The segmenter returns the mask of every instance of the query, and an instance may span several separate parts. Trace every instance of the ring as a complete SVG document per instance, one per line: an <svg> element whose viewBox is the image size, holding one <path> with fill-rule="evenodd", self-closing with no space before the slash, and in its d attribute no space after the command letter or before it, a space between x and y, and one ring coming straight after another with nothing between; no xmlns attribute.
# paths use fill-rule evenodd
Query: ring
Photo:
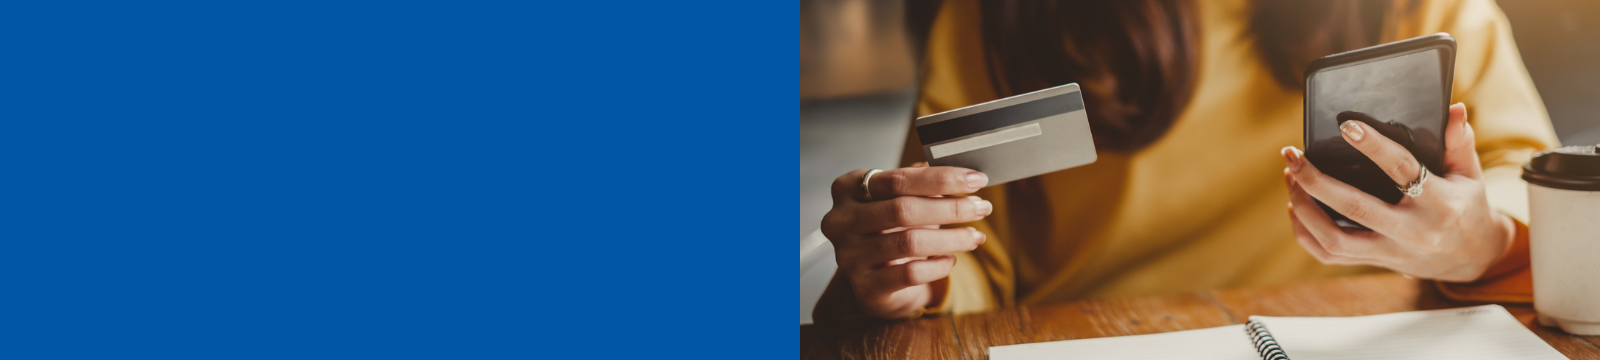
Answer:
<svg viewBox="0 0 1600 360"><path fill-rule="evenodd" d="M874 174L879 173L884 171L880 169L871 169L864 175L861 181L860 187L865 198L867 202L874 201L872 196L868 185L870 179Z"/></svg>
<svg viewBox="0 0 1600 360"><path fill-rule="evenodd" d="M1423 192L1423 186L1429 177L1429 172L1426 167L1421 167L1422 169L1421 173L1417 179L1406 185L1397 185L1397 188L1403 192L1406 195L1410 197L1419 197Z"/></svg>

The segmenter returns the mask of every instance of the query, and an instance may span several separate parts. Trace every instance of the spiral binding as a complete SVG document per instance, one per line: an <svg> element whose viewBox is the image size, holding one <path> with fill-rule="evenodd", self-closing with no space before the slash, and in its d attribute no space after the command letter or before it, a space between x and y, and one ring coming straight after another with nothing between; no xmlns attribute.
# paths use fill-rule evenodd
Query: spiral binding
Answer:
<svg viewBox="0 0 1600 360"><path fill-rule="evenodd" d="M1259 354L1263 360L1289 360L1288 356L1278 344L1268 330L1265 325L1256 320L1252 320L1247 323L1245 330L1250 337Z"/></svg>

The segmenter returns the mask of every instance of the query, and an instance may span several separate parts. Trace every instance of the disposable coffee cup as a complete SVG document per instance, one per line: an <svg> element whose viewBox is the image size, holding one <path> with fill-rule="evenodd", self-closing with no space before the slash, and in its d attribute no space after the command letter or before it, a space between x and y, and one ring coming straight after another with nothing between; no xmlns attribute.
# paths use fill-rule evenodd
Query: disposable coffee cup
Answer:
<svg viewBox="0 0 1600 360"><path fill-rule="evenodd" d="M1530 213L1528 222L1535 305L1539 322L1546 326L1557 326L1569 333L1581 335L1600 335L1600 145L1588 146L1568 146L1538 153L1523 168L1522 178L1528 182Z"/></svg>

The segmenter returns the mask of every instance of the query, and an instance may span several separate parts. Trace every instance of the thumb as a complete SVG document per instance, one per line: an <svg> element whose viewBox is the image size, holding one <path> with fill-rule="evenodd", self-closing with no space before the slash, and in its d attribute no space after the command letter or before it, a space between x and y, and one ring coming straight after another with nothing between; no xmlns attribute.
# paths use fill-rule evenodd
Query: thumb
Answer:
<svg viewBox="0 0 1600 360"><path fill-rule="evenodd" d="M1475 135L1468 121L1467 109L1463 103L1457 103L1449 106L1449 117L1445 132L1445 154L1443 160L1443 165L1448 174L1456 174L1475 179L1481 178L1481 165L1475 149Z"/></svg>

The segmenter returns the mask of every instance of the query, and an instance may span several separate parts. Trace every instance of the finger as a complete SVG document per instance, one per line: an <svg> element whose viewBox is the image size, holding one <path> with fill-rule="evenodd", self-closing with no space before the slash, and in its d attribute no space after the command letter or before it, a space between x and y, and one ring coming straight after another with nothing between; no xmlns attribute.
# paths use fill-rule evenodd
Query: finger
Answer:
<svg viewBox="0 0 1600 360"><path fill-rule="evenodd" d="M948 276L955 262L955 257L950 255L941 255L890 266L875 270L867 274L864 280L868 284L867 288L873 289L877 291L890 292L909 287L929 283L944 278Z"/></svg>
<svg viewBox="0 0 1600 360"><path fill-rule="evenodd" d="M860 185L863 177L870 169L857 169L846 173L836 178L831 185L830 191L833 201L836 206L845 202L860 202L862 197Z"/></svg>
<svg viewBox="0 0 1600 360"><path fill-rule="evenodd" d="M1386 233L1399 227L1400 212L1391 205L1371 195L1320 172L1315 166L1305 159L1301 151L1291 146L1283 148L1282 153L1288 163L1296 185L1312 197L1320 200L1339 213L1371 229ZM1316 222L1308 214L1298 213L1305 221ZM1314 230L1316 225L1308 224Z"/></svg>
<svg viewBox="0 0 1600 360"><path fill-rule="evenodd" d="M872 202L846 210L852 212L852 225L854 233L871 233L894 228L961 223L979 220L992 213L993 209L992 203L977 196L934 198L906 196L883 201Z"/></svg>
<svg viewBox="0 0 1600 360"><path fill-rule="evenodd" d="M1315 223L1325 223L1338 227L1333 221L1316 203L1291 175L1289 187L1291 214L1303 225L1308 222ZM1343 232L1328 232L1325 227L1317 227L1317 231L1313 231L1307 226L1307 232L1315 239L1319 239L1318 247L1322 248L1319 241L1321 237L1331 238L1339 235Z"/></svg>
<svg viewBox="0 0 1600 360"><path fill-rule="evenodd" d="M932 196L973 193L988 183L987 175L974 170L949 166L929 167L926 163L918 162L909 167L877 172L868 180L872 201L880 201L902 196ZM844 201L867 202L866 194L862 190L860 185L870 169L858 169L837 177L831 187L831 194L836 204Z"/></svg>
<svg viewBox="0 0 1600 360"><path fill-rule="evenodd" d="M971 227L948 229L914 229L875 236L867 240L874 245L864 249L871 254L862 254L870 264L882 264L893 260L912 257L924 257L944 255L974 250L985 241L986 237L981 231Z"/></svg>
<svg viewBox="0 0 1600 360"><path fill-rule="evenodd" d="M1294 216L1320 247L1328 253L1357 263L1388 257L1395 252L1391 243L1379 237L1373 231L1347 231L1341 228L1317 205L1312 197L1296 180L1290 184L1290 196Z"/></svg>
<svg viewBox="0 0 1600 360"><path fill-rule="evenodd" d="M1294 213L1291 205L1289 212L1291 222L1297 243L1316 259L1323 264L1345 264L1349 261L1344 258L1330 253L1325 249L1321 245Z"/></svg>
<svg viewBox="0 0 1600 360"><path fill-rule="evenodd" d="M929 196L973 193L987 184L988 180L986 175L978 171L959 167L941 166L926 166L895 169L876 174L869 180L869 188L874 200L884 200L902 196Z"/></svg>
<svg viewBox="0 0 1600 360"><path fill-rule="evenodd" d="M1396 184L1408 184L1419 177L1421 166L1414 156L1403 146L1385 136L1369 125L1361 121L1345 121L1339 127L1342 135L1347 142L1382 168Z"/></svg>
<svg viewBox="0 0 1600 360"><path fill-rule="evenodd" d="M1291 201L1287 203L1286 212L1288 213L1295 238L1298 244L1317 260L1324 264L1345 264L1347 260L1339 256L1327 252L1294 213L1295 209L1295 203ZM1285 167L1283 175L1287 186L1294 186L1292 175L1289 170Z"/></svg>
<svg viewBox="0 0 1600 360"><path fill-rule="evenodd" d="M1443 163L1444 169L1450 174L1457 174L1474 179L1481 179L1481 164L1475 148L1475 134L1468 120L1466 106L1460 102L1449 106L1450 116L1445 130L1446 148Z"/></svg>

